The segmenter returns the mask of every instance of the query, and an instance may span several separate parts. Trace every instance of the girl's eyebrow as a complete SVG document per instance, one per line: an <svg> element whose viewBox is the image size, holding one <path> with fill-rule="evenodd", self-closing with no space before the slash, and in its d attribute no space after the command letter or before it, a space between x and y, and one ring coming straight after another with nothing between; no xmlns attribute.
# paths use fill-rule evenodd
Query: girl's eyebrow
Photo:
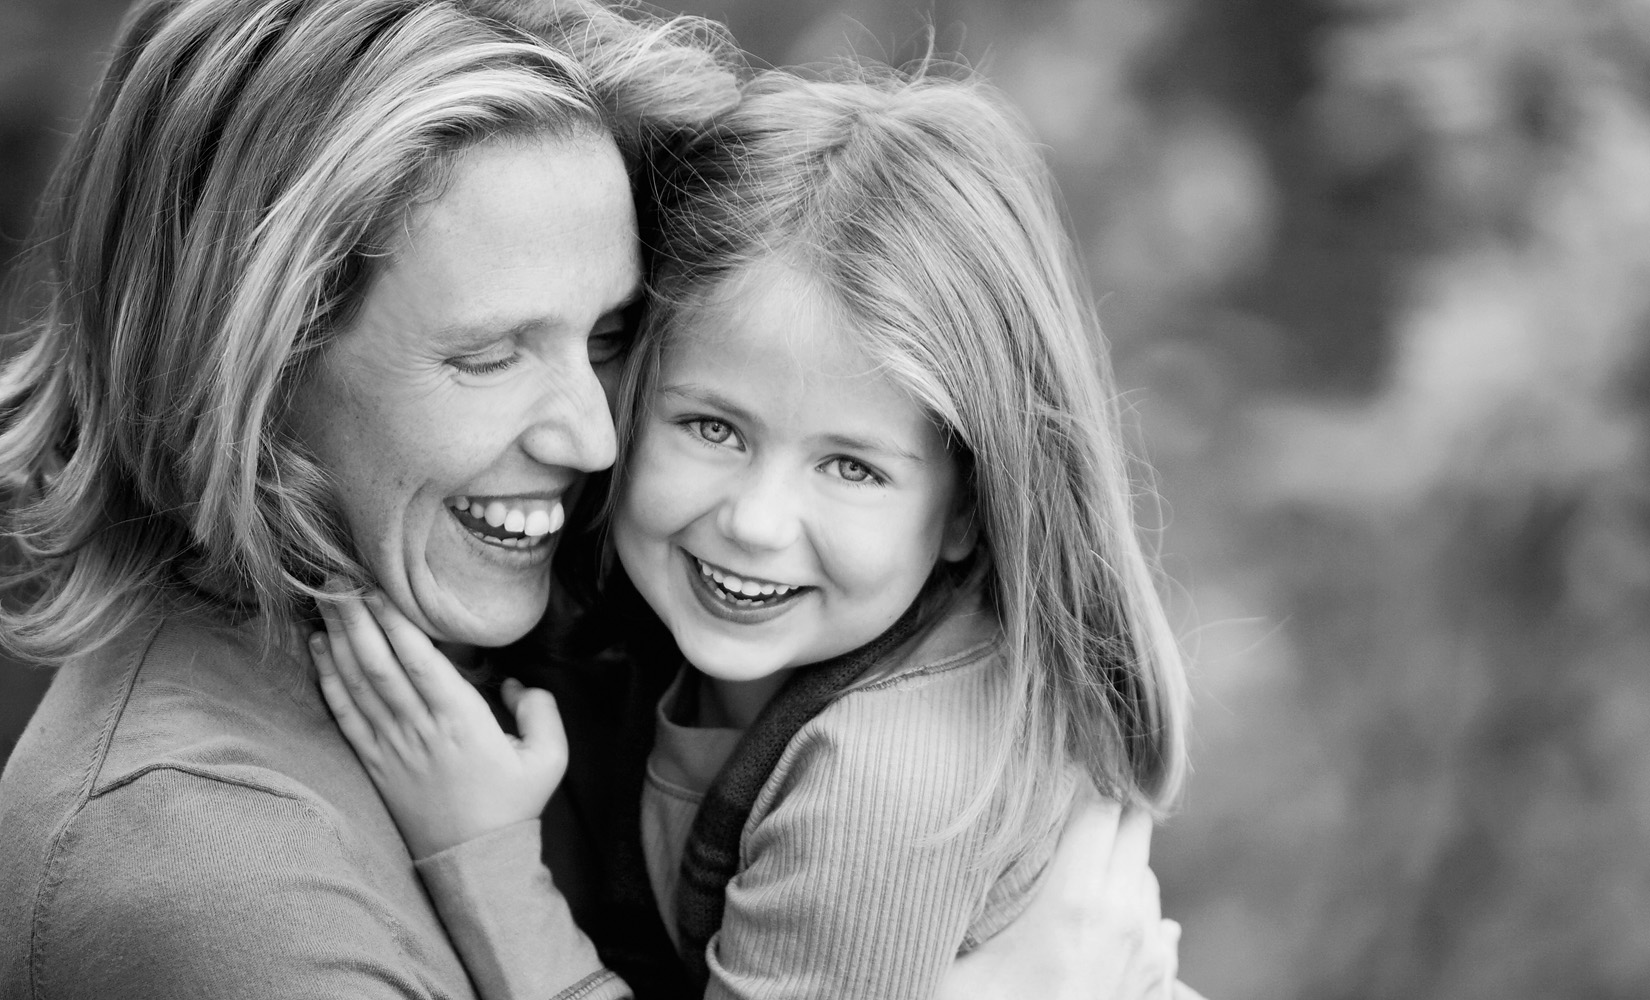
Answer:
<svg viewBox="0 0 1650 1000"><path fill-rule="evenodd" d="M927 460L889 439L878 437L861 437L837 434L828 434L821 437L822 441L832 446L852 452L869 453L898 458L919 465L927 464Z"/></svg>
<svg viewBox="0 0 1650 1000"><path fill-rule="evenodd" d="M717 409L747 424L760 424L759 420L747 410L724 395L711 388L691 383L677 383L661 386L659 390L661 394L676 397L683 400Z"/></svg>

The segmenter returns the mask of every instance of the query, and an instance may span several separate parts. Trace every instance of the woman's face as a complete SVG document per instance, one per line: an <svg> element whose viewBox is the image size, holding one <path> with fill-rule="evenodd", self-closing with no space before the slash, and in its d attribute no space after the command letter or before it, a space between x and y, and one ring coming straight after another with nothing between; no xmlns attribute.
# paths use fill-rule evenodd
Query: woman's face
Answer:
<svg viewBox="0 0 1650 1000"><path fill-rule="evenodd" d="M523 636L545 612L549 587L548 565L572 495L585 473L608 467L616 449L608 404L639 283L638 246L630 190L619 152L608 137L494 141L462 152L439 196L416 207L389 261L374 278L355 320L328 344L294 404L293 429L332 476L339 505L355 545L387 597L437 641L473 646L499 646Z"/></svg>

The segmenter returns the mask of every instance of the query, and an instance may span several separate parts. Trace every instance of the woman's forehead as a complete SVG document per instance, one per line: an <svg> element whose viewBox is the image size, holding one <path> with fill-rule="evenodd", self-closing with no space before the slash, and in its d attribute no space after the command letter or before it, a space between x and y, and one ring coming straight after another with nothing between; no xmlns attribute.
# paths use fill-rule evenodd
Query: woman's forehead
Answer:
<svg viewBox="0 0 1650 1000"><path fill-rule="evenodd" d="M586 314L621 307L633 298L641 270L634 212L623 164L610 138L489 143L467 151L454 165L441 197L420 206L398 237L398 245L367 294L366 308L403 308L425 329L507 328L526 323L550 325L587 322Z"/></svg>

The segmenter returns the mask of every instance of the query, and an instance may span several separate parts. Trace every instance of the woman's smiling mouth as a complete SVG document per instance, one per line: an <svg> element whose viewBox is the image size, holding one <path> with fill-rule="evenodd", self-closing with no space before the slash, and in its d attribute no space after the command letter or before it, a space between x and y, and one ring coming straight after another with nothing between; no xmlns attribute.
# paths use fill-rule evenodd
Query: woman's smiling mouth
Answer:
<svg viewBox="0 0 1650 1000"><path fill-rule="evenodd" d="M500 498L456 496L448 505L458 522L471 534L487 544L508 548L530 549L546 544L565 523L565 510L560 500L522 497Z"/></svg>

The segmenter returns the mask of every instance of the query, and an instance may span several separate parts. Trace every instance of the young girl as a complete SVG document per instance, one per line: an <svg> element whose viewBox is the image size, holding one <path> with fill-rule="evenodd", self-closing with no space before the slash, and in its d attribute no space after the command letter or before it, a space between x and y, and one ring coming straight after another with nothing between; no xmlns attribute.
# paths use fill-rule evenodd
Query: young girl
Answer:
<svg viewBox="0 0 1650 1000"><path fill-rule="evenodd" d="M619 424L625 447L610 506L612 547L637 590L670 631L686 662L660 704L642 800L642 843L660 914L683 958L714 996L920 997L929 995L952 960L1010 923L1038 883L1073 795L1086 783L1123 802L1160 810L1175 797L1185 772L1186 681L1131 514L1131 485L1097 327L1045 164L1004 102L981 84L883 75L824 82L770 72L752 83L739 109L676 153L652 224L651 310L624 383ZM515 796L519 815L561 778L553 711L514 685L506 692L528 742L552 749L481 784L422 764L416 751L373 769L410 843L440 844L451 817ZM352 741L366 741L353 696L375 697L357 674L393 676L396 654L433 711L456 690L426 645L351 642L331 616L333 655L317 647L324 690Z"/></svg>

